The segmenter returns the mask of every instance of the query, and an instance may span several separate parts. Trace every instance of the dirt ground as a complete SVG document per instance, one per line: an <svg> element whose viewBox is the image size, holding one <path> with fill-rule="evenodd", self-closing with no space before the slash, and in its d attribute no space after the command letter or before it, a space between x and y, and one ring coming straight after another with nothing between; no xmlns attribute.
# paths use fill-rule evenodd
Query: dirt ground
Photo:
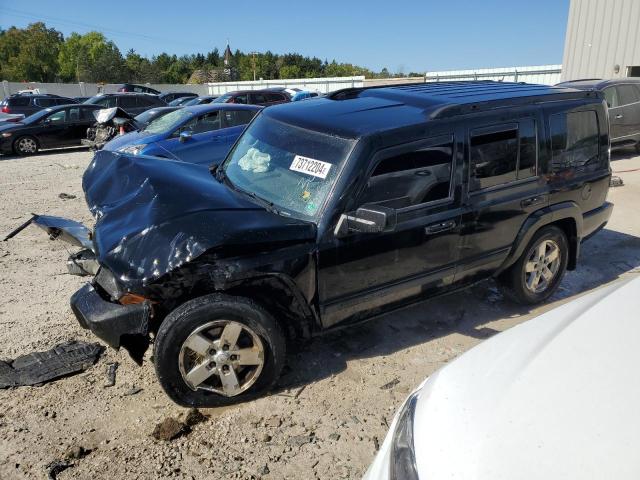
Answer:
<svg viewBox="0 0 640 480"><path fill-rule="evenodd" d="M153 365L147 360L141 368L134 364L124 351L107 350L96 365L83 373L41 386L0 390L0 479L46 479L46 464L61 459L72 446L90 450L87 455L72 459L73 466L59 474L58 479L227 479L312 479L359 478L372 460L396 409L408 393L426 376L486 338L596 288L640 272L640 157L625 153L615 155L612 167L625 182L625 186L611 189L608 198L616 204L612 219L606 230L584 244L578 271L569 272L552 302L532 310L506 303L492 282L485 282L465 291L417 305L369 323L298 345L275 392L266 398L230 408L204 410L208 420L193 427L192 433L167 443L151 437L156 424L165 418L183 416L185 410L169 402L154 379ZM81 191L81 176L91 157L88 151L45 152L28 158L0 157L0 359L42 350L69 339L95 341L94 337L78 325L69 308L69 296L87 280L66 274L67 248L60 242L50 242L39 228L30 227L14 239L2 243L1 238L34 213L66 216L92 224ZM120 362L115 386L105 387L108 362ZM77 196L72 199L61 199L60 192Z"/></svg>

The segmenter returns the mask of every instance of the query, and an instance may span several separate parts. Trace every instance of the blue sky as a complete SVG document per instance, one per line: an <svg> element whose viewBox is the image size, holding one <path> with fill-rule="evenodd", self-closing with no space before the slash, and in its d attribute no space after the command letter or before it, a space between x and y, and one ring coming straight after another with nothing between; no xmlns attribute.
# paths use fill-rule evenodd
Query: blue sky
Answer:
<svg viewBox="0 0 640 480"><path fill-rule="evenodd" d="M145 56L161 53L179 54L205 52L217 47L223 50L228 37L232 48L250 51L296 52L325 59L353 63L376 70L386 67L393 72L426 71L488 67L537 65L561 63L569 0L538 0L534 1L500 0L371 0L367 1L329 0L310 2L270 0L261 2L205 0L199 2L190 0L174 1L121 0L96 2L89 0L0 0L0 27L21 26L40 20L64 33L99 30L116 43L123 53L132 48Z"/></svg>

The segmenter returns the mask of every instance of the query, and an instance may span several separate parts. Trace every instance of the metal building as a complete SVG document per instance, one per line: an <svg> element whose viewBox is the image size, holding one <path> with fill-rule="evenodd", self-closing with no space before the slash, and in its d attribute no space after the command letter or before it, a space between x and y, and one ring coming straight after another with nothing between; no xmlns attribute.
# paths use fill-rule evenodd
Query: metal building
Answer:
<svg viewBox="0 0 640 480"><path fill-rule="evenodd" d="M632 76L640 78L640 0L571 0L564 50L562 80L571 80L583 78L615 78Z"/></svg>

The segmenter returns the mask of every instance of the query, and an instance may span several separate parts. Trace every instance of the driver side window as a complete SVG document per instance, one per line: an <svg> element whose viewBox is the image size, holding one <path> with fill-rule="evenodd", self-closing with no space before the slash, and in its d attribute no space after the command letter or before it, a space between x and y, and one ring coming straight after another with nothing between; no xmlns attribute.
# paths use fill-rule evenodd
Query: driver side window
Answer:
<svg viewBox="0 0 640 480"><path fill-rule="evenodd" d="M59 111L54 113L46 117L44 120L50 122L48 123L55 124L64 123L66 120L66 115L67 111L65 110L61 110Z"/></svg>
<svg viewBox="0 0 640 480"><path fill-rule="evenodd" d="M454 145L452 136L442 136L432 143L428 142L419 147L381 160L374 169L366 186L359 198L358 205L371 204L377 204L395 208L401 208L424 204L449 198L451 194L451 182L453 167L453 159Z"/></svg>

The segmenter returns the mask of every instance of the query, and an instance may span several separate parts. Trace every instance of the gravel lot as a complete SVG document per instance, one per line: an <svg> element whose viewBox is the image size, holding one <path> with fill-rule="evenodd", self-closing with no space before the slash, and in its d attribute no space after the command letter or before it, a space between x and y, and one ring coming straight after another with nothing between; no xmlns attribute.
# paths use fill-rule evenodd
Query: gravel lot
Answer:
<svg viewBox="0 0 640 480"><path fill-rule="evenodd" d="M371 461L399 404L421 380L482 340L593 289L640 272L640 157L624 153L615 155L612 166L626 184L610 190L609 199L616 204L610 226L584 245L578 271L568 273L552 302L531 311L505 302L492 282L485 282L465 291L408 308L375 321L296 346L277 390L269 397L230 408L202 410L209 418L193 427L192 433L169 442L154 439L151 435L157 423L168 417L183 417L187 411L169 402L156 382L152 364L147 360L141 368L134 364L124 351L107 350L96 365L86 372L41 386L0 390L0 479L46 479L46 466L76 448L72 466L58 475L58 479L153 479L160 478L201 479L233 478L296 479L360 478ZM30 227L12 240L0 243L0 358L5 359L38 350L45 350L64 340L96 340L78 325L68 306L68 298L86 280L66 274L67 248L60 242L50 242L39 228ZM91 223L82 195L81 176L92 155L82 150L46 152L28 158L0 157L0 238L27 219L30 212L64 216ZM120 362L115 387L105 387L107 362ZM61 199L59 193L77 195L74 199ZM91 452L78 455L77 446Z"/></svg>

